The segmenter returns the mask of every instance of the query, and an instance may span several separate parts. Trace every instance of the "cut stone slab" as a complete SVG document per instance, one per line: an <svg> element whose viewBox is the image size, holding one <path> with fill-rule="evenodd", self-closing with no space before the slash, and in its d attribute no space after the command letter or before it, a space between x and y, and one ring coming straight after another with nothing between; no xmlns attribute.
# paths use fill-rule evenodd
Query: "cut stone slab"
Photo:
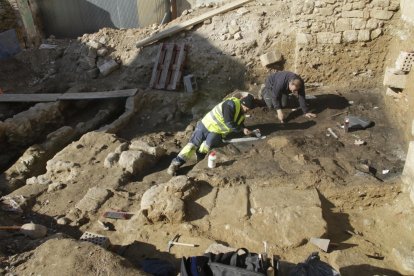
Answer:
<svg viewBox="0 0 414 276"><path fill-rule="evenodd" d="M78 209L83 212L94 212L111 196L111 192L109 190L101 188L95 187L89 189L85 196L75 205L75 208Z"/></svg>
<svg viewBox="0 0 414 276"><path fill-rule="evenodd" d="M266 67L267 66L274 63L282 61L282 55L280 52L276 51L273 51L269 52L260 56L260 59L262 66Z"/></svg>
<svg viewBox="0 0 414 276"><path fill-rule="evenodd" d="M228 231L225 242L237 247L238 245L249 244L260 250L263 246L262 241L267 240L269 244L276 244L280 247L294 247L304 243L312 237L320 237L325 233L327 225L322 216L321 204L317 193L315 189L305 190L298 190L288 187L268 187L251 189L249 193L247 186L238 186L240 187L223 188L219 188L216 200L216 205L209 216L210 225L215 225L211 230L212 234L223 238L223 231ZM269 198L274 198L274 200L269 201ZM301 227L301 225L306 225L306 227ZM231 200L228 199L231 194Z"/></svg>
<svg viewBox="0 0 414 276"><path fill-rule="evenodd" d="M407 79L408 79L408 75L398 75L394 73L396 69L387 67L385 71L383 85L386 86L403 89L406 87Z"/></svg>

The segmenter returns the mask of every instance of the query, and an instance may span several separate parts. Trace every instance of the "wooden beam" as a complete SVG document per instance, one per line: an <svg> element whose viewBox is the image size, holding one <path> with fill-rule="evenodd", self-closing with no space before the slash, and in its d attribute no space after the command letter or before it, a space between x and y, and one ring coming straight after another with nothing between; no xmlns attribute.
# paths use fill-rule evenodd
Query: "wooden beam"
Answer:
<svg viewBox="0 0 414 276"><path fill-rule="evenodd" d="M0 94L0 102L53 102L59 100L73 100L96 99L102 99L124 97L128 97L136 95L137 89L129 89L127 90L122 90L99 92L90 92L76 93L54 94Z"/></svg>
<svg viewBox="0 0 414 276"><path fill-rule="evenodd" d="M139 48L155 42L168 37L179 32L188 28L189 27L203 22L207 19L219 14L224 13L239 7L253 0L238 0L233 2L232 2L221 7L208 12L195 18L186 21L173 26L158 33L152 36L139 41L136 45L137 48Z"/></svg>

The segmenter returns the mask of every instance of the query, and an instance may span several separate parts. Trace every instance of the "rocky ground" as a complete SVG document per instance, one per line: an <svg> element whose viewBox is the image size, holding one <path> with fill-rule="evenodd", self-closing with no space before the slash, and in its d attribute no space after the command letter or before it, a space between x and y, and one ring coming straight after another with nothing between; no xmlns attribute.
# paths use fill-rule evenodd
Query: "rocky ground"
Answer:
<svg viewBox="0 0 414 276"><path fill-rule="evenodd" d="M222 145L217 150L218 168L207 169L207 158L197 163L193 160L180 169L179 176L172 178L165 172L170 161L187 142L198 119L226 95L236 89L257 93L268 71L260 65L259 56L269 50L279 49L285 58L284 68L292 70L298 63L294 42L295 31L283 20L290 6L283 1L248 4L248 14L235 11L215 17L168 40L191 44L185 71L196 75L200 89L194 94L149 90L148 85L158 45L137 49L135 42L168 26L157 26L136 30L115 30L106 28L74 40L49 39L44 42L57 45L56 49L38 49L22 52L14 59L1 62L0 84L6 92L81 92L138 88L137 96L119 100L0 105L1 176L0 185L4 203L16 202L20 212L0 211L0 225L20 225L31 221L48 227L48 237L32 240L14 231L0 231L0 273L11 275L56 275L57 263L63 275L86 274L107 275L140 273L140 262L147 258L160 258L172 262L177 268L181 257L199 255L215 242L234 248L245 247L254 252L263 251L263 241L267 241L270 253L279 256L287 266L304 260L317 248L309 242L311 237L329 238L332 244L328 252L320 252L321 258L344 275L392 275L409 274L413 219L406 195L401 193L399 176L404 166L405 150L397 126L393 125L379 85L390 27L383 26L384 37L352 46L326 45L322 47L340 59L333 70L324 70L325 56L318 61L313 59L320 49L313 50L303 77L308 81L309 106L319 116L312 121L289 109L286 124L278 124L275 113L262 106L250 112L246 122L247 126L260 129L266 138L260 141ZM374 122L370 128L345 133L341 126L346 115L360 116ZM107 250L78 240L85 231L107 236L112 244ZM166 244L179 233L181 242L198 244L196 248L174 246L169 253ZM127 220L103 218L103 214L110 210L124 211L130 214ZM191 18L213 7L203 7L179 17L175 23ZM98 68L107 62L115 62L114 71L104 75ZM338 139L329 134L327 128L332 128ZM363 140L363 145L356 145L355 140Z"/></svg>

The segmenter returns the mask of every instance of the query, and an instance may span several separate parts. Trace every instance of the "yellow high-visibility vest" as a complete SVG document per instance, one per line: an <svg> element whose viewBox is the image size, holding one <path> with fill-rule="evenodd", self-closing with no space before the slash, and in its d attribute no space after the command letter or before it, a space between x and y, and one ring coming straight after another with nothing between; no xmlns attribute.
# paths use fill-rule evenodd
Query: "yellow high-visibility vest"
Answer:
<svg viewBox="0 0 414 276"><path fill-rule="evenodd" d="M217 105L208 113L204 117L201 121L208 131L223 135L227 135L231 132L230 128L226 125L224 119L223 115L222 108L224 101ZM225 100L232 100L235 104L236 109L233 120L239 125L243 123L245 116L243 115L240 116L239 120L237 120L241 111L241 104L240 99L233 97Z"/></svg>

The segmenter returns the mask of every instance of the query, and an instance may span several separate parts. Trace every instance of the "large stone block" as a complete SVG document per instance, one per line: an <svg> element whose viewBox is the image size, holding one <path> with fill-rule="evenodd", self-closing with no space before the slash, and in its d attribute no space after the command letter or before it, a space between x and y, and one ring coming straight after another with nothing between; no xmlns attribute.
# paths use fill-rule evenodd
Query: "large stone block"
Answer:
<svg viewBox="0 0 414 276"><path fill-rule="evenodd" d="M281 247L292 247L299 246L303 241L312 237L319 237L325 233L326 229L326 223L322 216L321 204L317 193L315 189L303 191L282 187L271 187L252 189L249 194L247 187L242 186L227 188L220 188L217 194L216 204L210 214L209 221L211 225L216 225L211 230L215 236L218 232L223 237L227 237L225 241L231 244L247 244L254 245L258 248L262 248L261 240L266 240L272 244L276 244ZM300 227L296 225L306 225L306 232ZM267 198L278 198L269 202ZM228 200L230 193L234 200ZM225 230L228 234L222 235Z"/></svg>
<svg viewBox="0 0 414 276"><path fill-rule="evenodd" d="M376 29L379 25L379 21L377 19L373 18L372 18L368 20L365 27L368 29L373 30L371 29Z"/></svg>
<svg viewBox="0 0 414 276"><path fill-rule="evenodd" d="M388 0L374 0L370 3L375 7L378 7L385 8L389 6L390 5L390 1Z"/></svg>
<svg viewBox="0 0 414 276"><path fill-rule="evenodd" d="M154 163L154 157L147 154L142 151L140 151L128 150L121 153L119 160L119 166L123 168L132 174L137 174L135 173L141 172L150 165L152 166Z"/></svg>
<svg viewBox="0 0 414 276"><path fill-rule="evenodd" d="M178 176L171 179L169 182L153 186L144 193L141 200L141 211L143 215L153 222L156 222L165 220L171 223L181 223L185 218L185 199L193 194L194 188L193 182L185 176Z"/></svg>
<svg viewBox="0 0 414 276"><path fill-rule="evenodd" d="M264 67L271 64L282 61L282 55L280 52L276 51L273 51L269 52L260 56L260 60L263 67L264 65Z"/></svg>
<svg viewBox="0 0 414 276"><path fill-rule="evenodd" d="M387 20L391 19L394 13L394 12L386 10L373 9L375 10L371 10L370 15L373 18L383 20Z"/></svg>
<svg viewBox="0 0 414 276"><path fill-rule="evenodd" d="M370 31L368 30L360 30L358 33L358 41L363 42L371 41L370 40Z"/></svg>
<svg viewBox="0 0 414 276"><path fill-rule="evenodd" d="M349 18L339 18L335 23L335 31L337 32L346 31L351 29L351 22Z"/></svg>
<svg viewBox="0 0 414 276"><path fill-rule="evenodd" d="M342 16L346 18L363 18L364 16L364 14L362 10L354 10L352 11L344 11L342 12Z"/></svg>
<svg viewBox="0 0 414 276"><path fill-rule="evenodd" d="M326 32L322 32L317 34L317 43L322 44L340 44L342 39L342 35L339 33Z"/></svg>
<svg viewBox="0 0 414 276"><path fill-rule="evenodd" d="M408 192L410 194L410 198L413 203L414 203L414 141L409 142L409 146L406 159L405 164L401 178L404 184L404 191Z"/></svg>
<svg viewBox="0 0 414 276"><path fill-rule="evenodd" d="M310 34L301 33L297 33L296 38L296 43L299 45L306 45L310 44L313 40L313 36Z"/></svg>
<svg viewBox="0 0 414 276"><path fill-rule="evenodd" d="M324 16L331 16L333 13L334 12L333 7L324 7L326 8L321 8L319 9L319 13Z"/></svg>
<svg viewBox="0 0 414 276"><path fill-rule="evenodd" d="M349 31L344 31L343 36L343 38L344 42L348 42L350 43L358 41L358 31L352 30L347 30Z"/></svg>
<svg viewBox="0 0 414 276"><path fill-rule="evenodd" d="M408 75L400 74L395 74L395 70L396 69L387 67L385 71L383 85L391 87L396 88L404 89L406 86Z"/></svg>
<svg viewBox="0 0 414 276"><path fill-rule="evenodd" d="M366 19L360 18L352 18L351 21L351 27L353 30L357 30L364 29L366 25L367 21Z"/></svg>
<svg viewBox="0 0 414 276"><path fill-rule="evenodd" d="M97 211L100 206L110 197L112 193L109 190L96 187L91 187L85 195L75 206L75 208L83 212L93 212Z"/></svg>

